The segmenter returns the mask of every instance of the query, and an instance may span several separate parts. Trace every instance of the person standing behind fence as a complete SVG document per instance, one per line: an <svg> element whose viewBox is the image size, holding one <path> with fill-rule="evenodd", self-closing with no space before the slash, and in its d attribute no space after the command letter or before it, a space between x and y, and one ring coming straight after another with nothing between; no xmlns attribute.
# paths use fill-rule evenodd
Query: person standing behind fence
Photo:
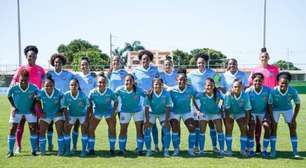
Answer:
<svg viewBox="0 0 306 168"><path fill-rule="evenodd" d="M45 76L45 72L43 68L41 66L37 65L36 66L36 62L38 51L37 47L33 45L29 45L25 47L24 51L28 64L23 66L20 66L15 73L11 82L11 86L15 85L15 84L19 83L21 70L25 68L28 71L29 75L29 83L36 85L39 89L41 89L43 85L43 81ZM16 148L15 152L20 154L21 148L21 144L24 127L25 122L25 118L22 118L17 128L16 135ZM35 110L38 115L37 118L40 115L42 110L37 106L35 106Z"/></svg>
<svg viewBox="0 0 306 168"><path fill-rule="evenodd" d="M46 76L50 76L54 81L54 87L60 91L62 93L64 93L69 90L69 81L75 76L70 72L68 71L63 69L63 67L66 63L66 58L61 54L56 53L51 56L50 61L51 66L55 67L54 68L53 70L49 70L46 74ZM49 125L47 136L48 142L48 150L51 151L53 150L53 145L52 141L53 133L53 119Z"/></svg>
<svg viewBox="0 0 306 168"><path fill-rule="evenodd" d="M268 62L270 58L266 48L262 48L261 51L259 58L260 60L260 65L252 69L248 80L250 85L253 83L252 76L255 73L259 73L263 74L264 78L263 85L268 87L271 88L275 87L277 84L277 79L276 79L278 72L279 74L279 69L276 65L272 65ZM261 128L260 123L258 119L256 119L255 132L256 150L256 152L261 152L260 138L261 136Z"/></svg>

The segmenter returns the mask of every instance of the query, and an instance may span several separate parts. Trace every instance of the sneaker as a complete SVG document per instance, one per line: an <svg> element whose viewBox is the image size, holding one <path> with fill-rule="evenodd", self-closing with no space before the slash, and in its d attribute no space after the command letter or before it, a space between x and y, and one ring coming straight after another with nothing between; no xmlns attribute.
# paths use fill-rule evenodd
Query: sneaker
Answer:
<svg viewBox="0 0 306 168"><path fill-rule="evenodd" d="M48 151L50 152L54 151L53 150L54 145L52 144L48 146Z"/></svg>
<svg viewBox="0 0 306 168"><path fill-rule="evenodd" d="M89 150L88 155L95 155L95 151L93 150Z"/></svg>
<svg viewBox="0 0 306 168"><path fill-rule="evenodd" d="M195 156L195 154L193 150L194 149L189 149L188 152L189 156Z"/></svg>
<svg viewBox="0 0 306 168"><path fill-rule="evenodd" d="M172 155L173 156L178 156L179 154L179 149L174 149L174 151Z"/></svg>
<svg viewBox="0 0 306 168"><path fill-rule="evenodd" d="M73 153L76 153L77 151L77 147L73 147L72 150Z"/></svg>
<svg viewBox="0 0 306 168"><path fill-rule="evenodd" d="M223 158L225 154L224 155L224 151L220 151L219 154L220 155L216 155L218 156L216 157Z"/></svg>
<svg viewBox="0 0 306 168"><path fill-rule="evenodd" d="M261 151L261 144L256 144L256 153L260 153Z"/></svg>
<svg viewBox="0 0 306 168"><path fill-rule="evenodd" d="M197 147L196 147L192 150L194 150L194 153L199 153L200 151L201 150Z"/></svg>
<svg viewBox="0 0 306 168"><path fill-rule="evenodd" d="M268 152L267 151L263 151L262 154L263 158L268 158Z"/></svg>
<svg viewBox="0 0 306 168"><path fill-rule="evenodd" d="M276 152L275 151L270 153L270 158L275 158L276 156Z"/></svg>
<svg viewBox="0 0 306 168"><path fill-rule="evenodd" d="M40 155L42 156L46 155L46 152L41 152Z"/></svg>
<svg viewBox="0 0 306 168"><path fill-rule="evenodd" d="M298 159L298 160L303 158L299 155L298 154L294 154L294 159Z"/></svg>
<svg viewBox="0 0 306 168"><path fill-rule="evenodd" d="M16 147L15 152L15 154L20 154L21 152L21 147Z"/></svg>
<svg viewBox="0 0 306 168"><path fill-rule="evenodd" d="M148 157L151 156L151 150L147 150L146 153L147 158Z"/></svg>
<svg viewBox="0 0 306 168"><path fill-rule="evenodd" d="M253 151L249 151L248 154L249 157L253 157L257 154Z"/></svg>
<svg viewBox="0 0 306 168"><path fill-rule="evenodd" d="M143 156L144 155L142 149L141 151L137 151L137 155L139 156Z"/></svg>
<svg viewBox="0 0 306 168"><path fill-rule="evenodd" d="M163 155L165 157L170 157L169 154L168 150L164 150Z"/></svg>
<svg viewBox="0 0 306 168"><path fill-rule="evenodd" d="M205 154L206 153L202 150L201 149L198 153L199 156L204 156Z"/></svg>
<svg viewBox="0 0 306 168"><path fill-rule="evenodd" d="M233 152L231 151L227 151L223 153L227 156L232 156L233 154Z"/></svg>
<svg viewBox="0 0 306 168"><path fill-rule="evenodd" d="M248 153L245 151L240 151L240 153L242 156L243 157L248 157Z"/></svg>
<svg viewBox="0 0 306 168"><path fill-rule="evenodd" d="M8 152L7 154L7 158L10 158L14 156L14 153L12 152Z"/></svg>
<svg viewBox="0 0 306 168"><path fill-rule="evenodd" d="M58 152L57 155L58 156L62 156L65 155L61 152Z"/></svg>
<svg viewBox="0 0 306 168"><path fill-rule="evenodd" d="M80 155L80 157L84 157L87 156L87 152L86 151L82 151Z"/></svg>
<svg viewBox="0 0 306 168"><path fill-rule="evenodd" d="M35 150L34 152L32 152L33 157L34 156L37 156L37 154Z"/></svg>
<svg viewBox="0 0 306 168"><path fill-rule="evenodd" d="M156 153L160 151L157 145L154 150L155 154Z"/></svg>
<svg viewBox="0 0 306 168"><path fill-rule="evenodd" d="M65 156L70 156L72 153L69 151L70 152L66 151L64 155Z"/></svg>
<svg viewBox="0 0 306 168"><path fill-rule="evenodd" d="M110 155L113 155L111 156L115 155L115 151L114 150L110 150Z"/></svg>
<svg viewBox="0 0 306 168"><path fill-rule="evenodd" d="M218 153L219 153L219 149L215 146L213 148L213 152Z"/></svg>
<svg viewBox="0 0 306 168"><path fill-rule="evenodd" d="M121 156L125 155L125 151L121 151L121 149L118 154Z"/></svg>

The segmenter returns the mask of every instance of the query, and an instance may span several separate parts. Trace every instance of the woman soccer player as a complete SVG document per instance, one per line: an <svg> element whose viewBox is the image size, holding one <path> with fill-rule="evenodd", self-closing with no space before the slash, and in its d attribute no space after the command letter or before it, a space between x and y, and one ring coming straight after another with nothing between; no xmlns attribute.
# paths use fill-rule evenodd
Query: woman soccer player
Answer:
<svg viewBox="0 0 306 168"><path fill-rule="evenodd" d="M116 121L115 114L115 108L116 110L118 104L117 99L115 94L111 89L107 88L107 77L104 76L104 74L99 74L97 78L97 87L90 92L88 97L89 97L90 106L89 107L89 112L93 114L89 121L89 138L88 142L89 146L89 154L92 155L94 154L95 136L95 131L102 118L104 117L107 123L108 127L108 132L110 151L110 152L113 156L115 152L116 136L116 130L115 123L116 125L115 119ZM111 107L113 103L114 107Z"/></svg>
<svg viewBox="0 0 306 168"><path fill-rule="evenodd" d="M199 102L200 104L198 111L199 109L199 115L198 113L200 123L200 127L199 144L200 150L199 154L204 156L205 138L205 134L207 125L211 120L215 126L217 130L217 134L220 150L220 156L222 157L224 154L224 134L222 128L222 120L221 109L222 97L220 93L216 88L214 80L211 78L207 78L205 82L205 89L203 94L203 92L199 93L197 93L196 98Z"/></svg>
<svg viewBox="0 0 306 168"><path fill-rule="evenodd" d="M77 120L81 124L82 140L82 148L81 157L86 156L87 153L86 150L88 139L87 133L88 119L88 108L89 103L86 95L81 91L79 87L79 83L77 79L72 79L69 84L69 86L70 90L64 94L64 96L61 102L61 105L65 115L65 123L64 125L65 135L64 137L66 150L65 153L66 156L70 155L70 146L71 140L70 136L72 127L75 123Z"/></svg>
<svg viewBox="0 0 306 168"><path fill-rule="evenodd" d="M173 66L173 62L171 57L170 56L166 56L166 58L163 65L164 70L159 74L161 79L163 80L163 86L169 90L170 88L175 86L176 85L177 85L176 81L176 77L177 73Z"/></svg>
<svg viewBox="0 0 306 168"><path fill-rule="evenodd" d="M63 69L63 67L66 63L66 58L61 54L56 54L58 53L51 55L50 62L51 66L55 67L54 68L53 70L49 70L46 74L46 76L51 76L51 77L54 81L54 87L62 93L64 93L69 90L69 81L75 76L70 72L68 71ZM47 136L48 140L48 147L49 151L52 151L53 149L52 139L53 135L53 119L49 125Z"/></svg>
<svg viewBox="0 0 306 168"><path fill-rule="evenodd" d="M277 126L281 113L284 117L285 121L288 125L290 133L291 141L293 152L294 158L298 159L300 157L297 150L298 146L298 142L296 130L296 118L299 112L300 108L300 99L297 91L293 88L289 86L289 82L291 81L291 74L288 72L282 72L277 75L278 86L274 88L271 92L268 103L269 103L269 107L272 108L273 114L272 126L271 141L270 140L271 146L271 156L273 159L276 155L276 146ZM295 105L294 110L292 105L292 101L294 101Z"/></svg>
<svg viewBox="0 0 306 168"><path fill-rule="evenodd" d="M143 153L143 125L144 117L143 106L141 103L141 98L144 98L144 91L138 87L136 87L135 82L134 76L130 74L128 74L125 78L125 85L118 88L115 92L121 105L120 112L120 128L119 141L120 155L124 155L125 154L127 138L127 131L129 123L132 117L135 123L136 128L137 140L137 151L138 155L142 155Z"/></svg>
<svg viewBox="0 0 306 168"><path fill-rule="evenodd" d="M135 78L138 87L139 87L145 91L146 92L148 92L151 88L152 90L152 82L154 77L159 74L159 72L156 66L153 66L151 63L153 59L153 53L147 50L143 50L139 52L138 57L138 58L140 62L140 66L136 67L133 71L132 73ZM158 131L155 123L152 127L152 131L153 141L155 145L155 152L159 151L158 144Z"/></svg>
<svg viewBox="0 0 306 168"><path fill-rule="evenodd" d="M225 97L225 101L224 105L225 109L225 118L226 136L226 140L227 150L225 154L229 156L233 155L232 154L232 133L234 125L234 121L236 121L239 127L240 131L240 152L242 156L247 157L246 147L247 145L247 127L250 116L250 110L252 109L248 95L242 90L242 83L240 80L236 79L233 82L231 92L228 92Z"/></svg>
<svg viewBox="0 0 306 168"><path fill-rule="evenodd" d="M80 61L81 71L81 72L75 74L75 78L77 79L79 83L79 87L86 96L88 96L90 91L96 87L96 75L95 73L90 71L90 62L88 57L82 57ZM73 145L72 150L75 151L77 150L77 143L78 139L79 129L80 124L79 121L76 121L73 127L72 138L72 143ZM90 115L89 118L91 117Z"/></svg>
<svg viewBox="0 0 306 168"><path fill-rule="evenodd" d="M36 114L34 111L34 107L36 103L35 98L38 92L38 88L34 85L29 83L29 73L25 68L20 70L19 77L19 84L13 86L9 89L8 94L8 99L10 103L12 111L9 122L11 124L9 132L8 141L8 152L7 157L15 156L13 152L16 138L15 136L17 127L23 117L28 122L30 131L30 139L32 150L32 155L36 157L36 152L37 134L36 130L37 126L37 119Z"/></svg>
<svg viewBox="0 0 306 168"><path fill-rule="evenodd" d="M163 138L164 155L165 157L169 157L169 153L168 153L170 142L170 124L169 120L170 116L170 109L172 105L171 97L169 92L164 88L163 87L163 80L157 77L156 76L153 80L153 88L148 94L145 99L145 122L144 126L145 138L145 142L147 149L147 156L151 156L151 128L153 124L156 124L156 119L158 118L162 126Z"/></svg>
<svg viewBox="0 0 306 168"><path fill-rule="evenodd" d="M268 155L267 152L267 148L269 144L270 138L270 119L271 111L268 111L268 100L270 92L271 89L263 85L263 83L264 77L262 73L253 73L252 76L252 83L253 85L246 90L246 92L249 96L251 105L252 107L251 115L251 119L249 122L248 145L248 155L251 157L255 156L254 147L254 140L255 126L257 121L260 121L259 125L263 127L265 131L264 135L263 144L263 150L262 154L265 159Z"/></svg>
<svg viewBox="0 0 306 168"><path fill-rule="evenodd" d="M187 81L186 71L187 70L183 69L177 72L177 86L176 86L170 90L171 97L173 102L173 106L172 111L170 115L170 121L172 129L172 139L174 150L173 156L178 156L179 154L179 147L180 143L179 134L179 128L181 118L182 118L189 132L188 144L188 154L191 156L195 156L193 149L195 145L196 136L195 132L194 117L193 113L191 111L191 102L194 102L195 91L194 90L191 86L187 85L186 81Z"/></svg>
<svg viewBox="0 0 306 168"><path fill-rule="evenodd" d="M51 76L47 75L47 77L45 81L44 87L38 95L37 98L39 101L42 107L43 112L42 116L39 121L40 128L39 133L40 138L39 140L41 155L45 155L46 151L46 139L45 137L46 131L53 120L55 123L58 136L58 154L59 156L63 155L63 147L64 141L63 132L64 120L64 116L61 110L61 107L60 102L62 98L63 94L58 90L54 87L55 83Z"/></svg>
<svg viewBox="0 0 306 168"><path fill-rule="evenodd" d="M197 92L203 92L205 84L206 79L209 78L214 78L216 74L214 71L209 68L205 67L209 59L209 55L202 53L198 53L195 58L197 66L197 69L192 71L187 75L188 81L192 86L195 90ZM217 147L217 137L216 130L212 121L209 122L210 131L210 135L212 144L212 148L214 152L218 152L219 151ZM196 133L196 148L194 149L198 149L199 131L200 133L199 120L199 116L194 116L195 121ZM194 106L192 106L192 110L194 114L196 114Z"/></svg>

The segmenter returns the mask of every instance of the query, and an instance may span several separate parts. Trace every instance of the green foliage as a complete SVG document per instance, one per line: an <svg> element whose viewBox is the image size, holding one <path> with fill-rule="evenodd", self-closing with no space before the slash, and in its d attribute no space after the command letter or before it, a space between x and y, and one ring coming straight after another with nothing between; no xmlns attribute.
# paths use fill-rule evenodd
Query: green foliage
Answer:
<svg viewBox="0 0 306 168"><path fill-rule="evenodd" d="M299 68L295 67L293 63L288 61L282 60L279 60L273 64L276 65L281 69L279 70L300 70Z"/></svg>
<svg viewBox="0 0 306 168"><path fill-rule="evenodd" d="M138 51L143 50L146 48L140 43L142 42L135 40L137 41L135 41L131 43L126 42L123 48L117 48L112 51L113 56L114 55L116 55L120 56L122 66L123 65L125 65L127 61L127 56L129 51Z"/></svg>
<svg viewBox="0 0 306 168"><path fill-rule="evenodd" d="M197 54L202 53L204 53L208 55L210 59L209 63L208 65L213 68L219 68L224 67L226 60L227 57L221 52L213 49L205 48L201 48L203 49L194 49L190 51L190 53L185 52L181 50L177 49L171 52L173 53L174 64L180 66L182 65L190 67L194 67L196 66L196 62L195 58Z"/></svg>
<svg viewBox="0 0 306 168"><path fill-rule="evenodd" d="M81 57L85 56L89 57L90 62L94 66L90 66L91 70L102 70L104 66L109 65L109 56L101 51L98 46L99 45L93 45L91 44L87 41L81 39L77 39L72 41L67 45L61 44L58 48L58 52L60 53L64 53L64 55L67 59L67 65L72 65L74 70L79 70L79 64Z"/></svg>

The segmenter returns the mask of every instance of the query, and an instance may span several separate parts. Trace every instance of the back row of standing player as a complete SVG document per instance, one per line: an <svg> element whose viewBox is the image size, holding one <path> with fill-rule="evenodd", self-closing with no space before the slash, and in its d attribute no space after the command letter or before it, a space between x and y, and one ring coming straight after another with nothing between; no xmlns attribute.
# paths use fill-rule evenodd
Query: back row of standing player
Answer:
<svg viewBox="0 0 306 168"><path fill-rule="evenodd" d="M238 123L241 133L241 155L246 156L254 156L253 148L254 144L254 119L259 118L265 129L265 135L263 143L263 155L267 158L267 147L271 141L271 156L275 158L276 126L272 131L272 138L270 138L270 120L268 104L268 98L275 109L273 113L272 125L277 125L279 114L284 113L286 121L289 125L294 154L297 158L297 140L295 130L295 118L298 112L299 104L299 99L295 90L287 86L290 79L290 74L285 73L278 75L278 81L288 83L282 90L281 86L272 91L261 85L265 77L260 73L256 73L251 76L255 84L245 92L243 91L248 85L246 74L238 70L236 60L231 58L228 62L228 69L221 77L220 83L222 92L218 91L214 83L215 72L210 69L206 68L207 56L199 54L196 59L198 69L191 72L187 75L184 71L175 72L170 58L165 60L165 71L160 73L151 63L153 56L151 52L144 50L139 53L140 66L133 71L133 75L129 75L125 70L120 68L119 57L114 57L111 68L107 75L99 75L96 83L96 76L88 71L89 62L88 58L82 58L81 63L82 74L75 75L62 69L66 59L60 54L53 55L50 60L55 69L47 73L49 77L45 80L45 88L38 94L37 98L43 105L43 114L40 120L40 149L44 155L46 142L45 135L46 128L54 121L56 125L58 136L59 155L70 154L70 134L72 126L79 122L82 129L82 157L87 154L87 143L90 155L94 153L95 135L95 129L100 121L104 116L108 125L110 152L114 155L116 139L115 125L116 127L115 113L118 104L117 97L120 105L120 126L119 142L120 154L124 154L127 137L127 130L129 122L132 116L135 122L137 135L137 152L141 155L144 141L147 148L147 156L151 155L151 131L156 149L158 149L158 138L155 123L158 117L162 125L162 137L164 156L169 156L168 150L170 143L170 127L172 131L172 139L174 150L173 156L179 155L180 135L180 119L182 118L189 132L188 154L195 156L194 147L197 142L200 149L198 155L204 155L205 134L206 126L209 122L213 149L217 151L217 138L219 143L220 156L224 156L224 138L227 146L226 154L231 156L232 132L234 119ZM14 138L14 129L22 118L16 113L12 116L10 122L14 123L9 135L9 155L12 155ZM53 102L48 102L48 98L59 96L61 92L66 92L63 96L60 107L54 111ZM286 98L286 106L278 106L279 100L279 93ZM35 154L35 131L31 131L31 138L33 154ZM76 151L77 131L73 131L72 137L73 141L73 149ZM17 107L14 101L13 88L9 95L13 107ZM52 133L48 132L48 145L52 148ZM297 104L293 113L290 99L294 99ZM222 128L222 119L224 120L226 131L225 139ZM24 115L29 123L34 123L30 116ZM225 113L222 113L221 104L224 100ZM54 94L53 86L59 90L58 94ZM56 114L63 109L65 116ZM29 62L29 56L25 53ZM17 85L15 89L18 93ZM113 103L113 108L109 105ZM275 101L273 98L275 92ZM246 149L248 146L248 154Z"/></svg>

